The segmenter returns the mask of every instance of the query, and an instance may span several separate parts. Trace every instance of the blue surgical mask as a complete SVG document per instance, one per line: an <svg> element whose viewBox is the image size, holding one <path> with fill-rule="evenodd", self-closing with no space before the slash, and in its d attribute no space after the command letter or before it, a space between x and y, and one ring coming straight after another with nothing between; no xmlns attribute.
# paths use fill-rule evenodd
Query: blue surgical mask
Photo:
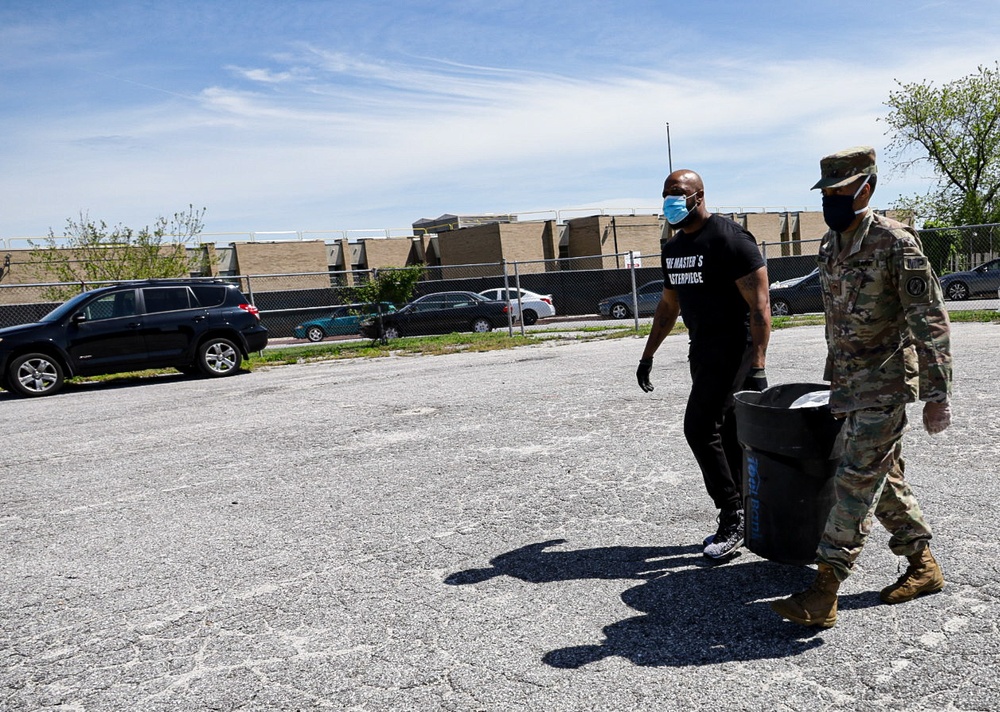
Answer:
<svg viewBox="0 0 1000 712"><path fill-rule="evenodd" d="M675 226L684 221L689 216L690 211L687 207L687 200L698 193L697 192L687 196L683 196L669 195L665 197L663 204L663 214L665 218L670 225Z"/></svg>

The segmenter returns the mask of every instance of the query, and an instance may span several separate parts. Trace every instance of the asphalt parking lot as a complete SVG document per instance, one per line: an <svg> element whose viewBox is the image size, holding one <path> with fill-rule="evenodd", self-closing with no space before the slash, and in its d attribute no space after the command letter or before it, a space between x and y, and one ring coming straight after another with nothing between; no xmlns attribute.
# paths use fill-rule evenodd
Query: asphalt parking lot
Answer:
<svg viewBox="0 0 1000 712"><path fill-rule="evenodd" d="M1000 708L1000 542L997 525L1000 388L996 367L999 324L958 324L954 326L955 418L952 428L933 439L921 430L916 406L905 441L906 472L936 533L934 548L949 583L942 593L895 607L880 605L876 592L899 574L884 531L877 525L853 575L841 588L840 621L831 631L812 632L777 619L766 602L808 585L811 570L769 562L747 551L725 565L708 565L697 544L714 529L714 515L680 428L688 384L685 336L670 336L655 359L652 394L640 392L633 378L642 340L550 343L508 351L307 363L210 380L170 376L138 382L71 386L54 397L23 401L0 392L0 552L0 710L648 710L995 710ZM823 369L823 328L799 327L773 333L768 370L771 383L816 382Z"/></svg>

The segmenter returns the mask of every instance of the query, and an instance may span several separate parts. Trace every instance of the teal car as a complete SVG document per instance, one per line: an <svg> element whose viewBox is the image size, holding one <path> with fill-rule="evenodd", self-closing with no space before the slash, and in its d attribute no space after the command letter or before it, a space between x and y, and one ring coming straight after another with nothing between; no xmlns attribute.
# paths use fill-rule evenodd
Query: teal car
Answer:
<svg viewBox="0 0 1000 712"><path fill-rule="evenodd" d="M296 338L307 339L312 342L318 342L329 336L358 334L360 322L375 315L377 307L373 304L346 304L338 306L327 316L303 322L295 327L293 333ZM381 305L383 314L392 313L396 310L394 305L384 301Z"/></svg>

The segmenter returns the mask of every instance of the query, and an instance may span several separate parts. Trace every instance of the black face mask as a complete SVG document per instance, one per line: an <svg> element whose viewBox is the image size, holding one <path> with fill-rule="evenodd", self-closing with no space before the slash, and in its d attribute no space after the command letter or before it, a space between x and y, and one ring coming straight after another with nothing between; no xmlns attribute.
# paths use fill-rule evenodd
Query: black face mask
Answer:
<svg viewBox="0 0 1000 712"><path fill-rule="evenodd" d="M852 196L844 195L824 195L822 200L824 220L831 229L838 232L843 232L848 229L858 213L864 212L864 208L858 212L854 210L853 203L870 179L868 175Z"/></svg>
<svg viewBox="0 0 1000 712"><path fill-rule="evenodd" d="M822 197L824 221L833 231L842 232L849 227L856 217L853 206L854 197L849 195L827 195Z"/></svg>

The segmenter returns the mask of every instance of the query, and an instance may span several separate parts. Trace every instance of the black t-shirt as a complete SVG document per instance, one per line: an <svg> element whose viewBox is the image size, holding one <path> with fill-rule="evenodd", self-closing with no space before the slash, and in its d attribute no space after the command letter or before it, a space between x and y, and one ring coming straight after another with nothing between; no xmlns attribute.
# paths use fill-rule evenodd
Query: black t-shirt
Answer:
<svg viewBox="0 0 1000 712"><path fill-rule="evenodd" d="M676 291L685 325L689 329L692 352L705 352L719 347L742 348L749 340L748 305L735 284L736 280L756 270L765 264L753 235L732 220L713 214L700 230L691 234L681 230L662 246L661 261L665 287Z"/></svg>

